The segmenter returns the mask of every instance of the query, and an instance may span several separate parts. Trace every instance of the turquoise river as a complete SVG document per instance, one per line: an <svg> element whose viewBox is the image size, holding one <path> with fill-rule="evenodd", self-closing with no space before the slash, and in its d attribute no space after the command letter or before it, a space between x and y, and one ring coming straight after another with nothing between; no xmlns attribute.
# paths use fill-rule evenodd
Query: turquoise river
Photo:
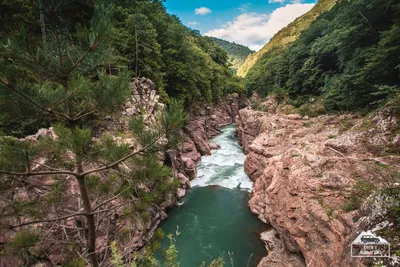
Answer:
<svg viewBox="0 0 400 267"><path fill-rule="evenodd" d="M262 257L266 255L266 251L262 242L259 238L260 233L265 229L265 225L250 213L247 204L252 187L252 183L244 172L244 165L245 156L234 135L236 125L231 125L222 128L222 133L210 141L220 145L221 149L213 151L212 156L204 156L197 166L198 174L196 179L191 182L192 188L180 205L171 210L168 214L168 219L161 224L161 229L167 234L174 234L176 239L176 245L178 252L178 259L181 267L196 267L201 265L203 261L209 263L214 259L222 257L227 266L241 267L256 266ZM166 237L161 246L166 247L170 244Z"/></svg>

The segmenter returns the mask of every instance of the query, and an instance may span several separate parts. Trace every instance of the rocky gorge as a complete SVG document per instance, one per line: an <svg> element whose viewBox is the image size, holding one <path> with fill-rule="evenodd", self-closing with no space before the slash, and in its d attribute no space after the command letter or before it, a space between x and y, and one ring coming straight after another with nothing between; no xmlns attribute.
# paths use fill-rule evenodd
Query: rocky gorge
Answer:
<svg viewBox="0 0 400 267"><path fill-rule="evenodd" d="M182 132L184 142L180 149L159 153L159 161L171 167L179 182L179 187L175 193L168 195L162 203L149 205L146 210L147 220L118 220L123 213L122 209L111 211L107 215L116 228L129 229L129 239L118 244L123 255L139 249L149 243L160 223L168 217L167 211L183 198L191 187L191 181L197 177L196 163L215 149L219 149L219 145L213 143L209 140L221 133L221 126L237 123L236 133L246 157L244 169L254 184L249 203L250 210L263 222L273 228L261 234L269 255L262 259L258 266L367 266L371 261L350 257L350 245L360 232L369 229L384 236L393 246L395 254L399 244L397 215L393 212L399 187L400 158L395 152L400 148L399 119L395 109L388 107L364 118L356 115L325 115L314 118L303 117L297 114L286 114L272 98L264 102L267 111L257 111L248 106L248 100L234 93L213 107L201 105L191 107L188 120ZM97 138L105 134L112 134L116 141L134 147L137 141L129 134L129 119L133 116L142 115L149 128L165 106L160 101L155 85L147 78L131 80L132 97L123 106L119 117L106 117L95 130ZM47 188L55 182L43 177L28 180L30 186L16 190L16 196L28 199L35 199L48 195ZM49 243L46 252L51 263L64 262L68 259L68 249L61 244ZM110 241L107 221L99 221L98 251L105 251ZM74 228L74 219L68 219L65 223L53 229L50 235L62 235L70 239L77 238L64 230ZM32 142L45 138L57 138L56 133L51 129L40 129L37 134L23 138ZM395 256L387 260L388 266L396 266L399 259ZM68 179L68 190L75 192L77 184ZM14 259L6 258L2 260L2 266L10 266ZM79 204L71 199L67 201L71 207ZM144 189L151 192L151 186L143 184ZM117 205L122 202L117 198L112 204ZM107 173L99 173L101 178ZM392 188L390 192L383 189Z"/></svg>
<svg viewBox="0 0 400 267"><path fill-rule="evenodd" d="M109 246L118 229L126 233L130 237L121 239L118 244L121 255L126 256L146 246L152 238L159 224L167 218L167 211L186 195L186 191L191 188L190 181L196 178L196 164L203 155L210 155L212 149L218 149L218 145L211 143L209 139L219 134L221 126L232 124L240 108L243 108L244 100L236 93L226 98L217 105L211 106L198 105L192 108L182 134L185 140L180 149L167 151L158 154L158 161L172 168L173 176L178 178L179 185L177 191L173 194L168 194L162 202L149 205L143 210L138 210L134 220L124 218L123 199L117 196L101 205L105 210L110 209L103 217L105 219L98 218L98 233L96 245L96 250L101 251L102 264L108 262ZM152 127L165 106L161 101L155 85L151 80L145 78L131 79L130 86L132 94L128 101L124 103L119 113L114 116L108 116L102 119L94 129L94 136L93 141L97 142L105 135L111 135L117 143L128 145L131 150L137 147L137 141L131 134L129 128L129 121L132 117L141 116L148 127ZM75 229L79 229L80 220L72 216L53 225L47 237L38 251L33 251L39 255L45 254L38 258L43 266L51 266L70 261L70 248L66 246L67 242L84 243L81 232L75 233ZM57 181L47 176L29 178L23 187L13 189L11 195L13 199L23 199L27 201L36 201L47 198L52 194L51 188ZM20 139L20 141L34 143L50 138L54 140L58 138L54 128L40 129L36 134ZM71 210L80 207L79 198L74 199L62 194L62 198ZM68 193L76 194L78 185L73 179L66 177L65 183ZM19 261L16 257L8 256L0 259L0 266L12 266ZM40 171L49 159L43 158L32 171ZM139 186L144 190L151 193L153 189L151 184L144 183ZM58 217L54 207L48 206L47 213L53 217ZM96 174L101 179L106 179L110 172L104 171ZM137 167L126 164L122 167L127 170L133 170ZM57 238L66 239L66 244L56 242ZM19 223L29 222L27 218L21 217ZM46 224L35 224L37 231ZM11 232L3 234L1 238L7 238ZM145 220L140 213L146 213ZM103 201L99 195L97 202ZM3 221L12 225L12 221ZM3 245L5 239L0 239ZM113 206L120 207L114 210ZM170 177L169 182L174 178Z"/></svg>
<svg viewBox="0 0 400 267"><path fill-rule="evenodd" d="M394 108L384 108L365 118L355 115L325 115L314 118L303 117L297 114L285 115L273 98L263 102L266 111L257 111L249 107L241 110L236 118L238 137L246 155L245 171L254 183L254 187L249 204L251 211L265 223L271 225L273 229L263 233L261 237L265 243L269 254L258 265L263 266L369 266L373 261L366 259L352 258L350 254L351 243L361 231L371 230L387 239L393 245L393 252L399 249L397 213L393 207L398 207L400 157L394 153L388 153L384 151L399 151L399 117ZM396 251L393 257L384 261L387 266L398 266L398 256ZM389 193L383 188L391 188Z"/></svg>

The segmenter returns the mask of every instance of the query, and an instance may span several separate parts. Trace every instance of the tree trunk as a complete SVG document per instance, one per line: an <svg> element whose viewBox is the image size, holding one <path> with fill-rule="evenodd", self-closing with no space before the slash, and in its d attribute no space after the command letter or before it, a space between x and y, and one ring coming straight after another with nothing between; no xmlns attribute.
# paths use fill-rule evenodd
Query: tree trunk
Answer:
<svg viewBox="0 0 400 267"><path fill-rule="evenodd" d="M46 43L46 29L45 25L44 16L42 8L44 7L42 7L42 3L43 2L39 1L40 19L41 31L43 44L45 45Z"/></svg>
<svg viewBox="0 0 400 267"><path fill-rule="evenodd" d="M88 254L89 259L92 267L98 267L98 261L96 255L96 230L94 214L92 214L92 208L85 181L85 177L81 176L76 178L78 182L83 205L88 229L88 235L86 238ZM83 173L83 169L82 162L78 157L76 160L77 169L78 173Z"/></svg>
<svg viewBox="0 0 400 267"><path fill-rule="evenodd" d="M136 49L135 53L136 51L136 61L135 63L136 67L135 65L136 78L140 77L139 76L138 70L139 58L139 50L138 52L139 48L138 40L137 29L135 25L135 37Z"/></svg>

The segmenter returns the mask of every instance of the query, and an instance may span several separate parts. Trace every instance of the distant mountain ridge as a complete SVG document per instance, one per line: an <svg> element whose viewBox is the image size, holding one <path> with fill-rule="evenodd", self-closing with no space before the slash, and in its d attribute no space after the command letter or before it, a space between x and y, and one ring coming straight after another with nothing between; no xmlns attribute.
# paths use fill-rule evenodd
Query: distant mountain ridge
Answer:
<svg viewBox="0 0 400 267"><path fill-rule="evenodd" d="M240 66L237 72L237 76L245 77L250 69L255 65L260 58L274 47L279 46L285 46L291 43L296 40L300 33L309 27L310 25L319 15L332 8L338 0L319 0L318 2L310 11L299 17L288 25L288 26L282 29L259 51L248 56L244 63Z"/></svg>
<svg viewBox="0 0 400 267"><path fill-rule="evenodd" d="M232 66L231 67L235 72L243 65L245 61L248 56L255 52L246 46L232 42L217 38L213 37L207 37L212 40L219 46L227 52L229 56L229 62Z"/></svg>

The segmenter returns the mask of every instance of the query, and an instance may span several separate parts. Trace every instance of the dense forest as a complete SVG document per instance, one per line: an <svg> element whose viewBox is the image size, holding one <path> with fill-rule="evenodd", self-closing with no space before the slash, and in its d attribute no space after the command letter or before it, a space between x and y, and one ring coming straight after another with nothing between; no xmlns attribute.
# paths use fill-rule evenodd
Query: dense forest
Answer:
<svg viewBox="0 0 400 267"><path fill-rule="evenodd" d="M308 28L310 25L319 15L333 7L338 0L319 0L317 4L307 13L299 17L292 22L286 27L282 29L261 49L255 53L250 55L246 60L243 65L241 65L237 72L239 76L244 77L249 71L256 63L260 59L268 52L272 49L276 47L281 47L289 45L301 34L301 32Z"/></svg>
<svg viewBox="0 0 400 267"><path fill-rule="evenodd" d="M370 110L399 93L400 77L400 4L393 0L356 0L354 1L340 1L331 9L320 16L305 30L301 34L296 41L287 46L276 46L271 48L250 70L245 79L246 88L251 92L257 92L262 95L277 94L282 97L290 96L290 103L298 107L302 105L310 105L322 98L323 111L343 111Z"/></svg>
<svg viewBox="0 0 400 267"><path fill-rule="evenodd" d="M238 44L234 42L230 42L225 40L213 37L208 37L216 43L223 49L228 53L229 58L229 62L231 66L231 69L236 73L237 71L245 61L248 56L253 53L255 52L245 46Z"/></svg>
<svg viewBox="0 0 400 267"><path fill-rule="evenodd" d="M134 0L119 0L113 1L112 16L112 27L110 35L108 66L110 71L114 73L124 70L129 70L132 76L148 77L155 82L164 102L168 102L171 97L184 100L188 106L195 98L209 103L218 101L222 96L228 93L244 91L240 79L234 76L229 68L228 54L209 38L201 36L199 32L185 27L176 16L167 13L162 1ZM88 26L93 12L94 0L83 0L61 1L56 10L48 10L49 3L42 1L30 0L26 1L2 1L0 5L1 19L0 33L2 42L6 43L8 38L22 34L33 45L41 40L46 33L46 20L52 18L45 15L58 17L71 34L75 34L78 26ZM32 133L30 124L41 125L48 125L41 120L25 120L17 123L14 116L10 124L7 115L8 108L2 105L1 121L0 130L7 133L21 134ZM4 51L0 51L3 59L1 64L5 64ZM4 96L4 90L0 89L0 94ZM21 33L20 28L26 29Z"/></svg>

